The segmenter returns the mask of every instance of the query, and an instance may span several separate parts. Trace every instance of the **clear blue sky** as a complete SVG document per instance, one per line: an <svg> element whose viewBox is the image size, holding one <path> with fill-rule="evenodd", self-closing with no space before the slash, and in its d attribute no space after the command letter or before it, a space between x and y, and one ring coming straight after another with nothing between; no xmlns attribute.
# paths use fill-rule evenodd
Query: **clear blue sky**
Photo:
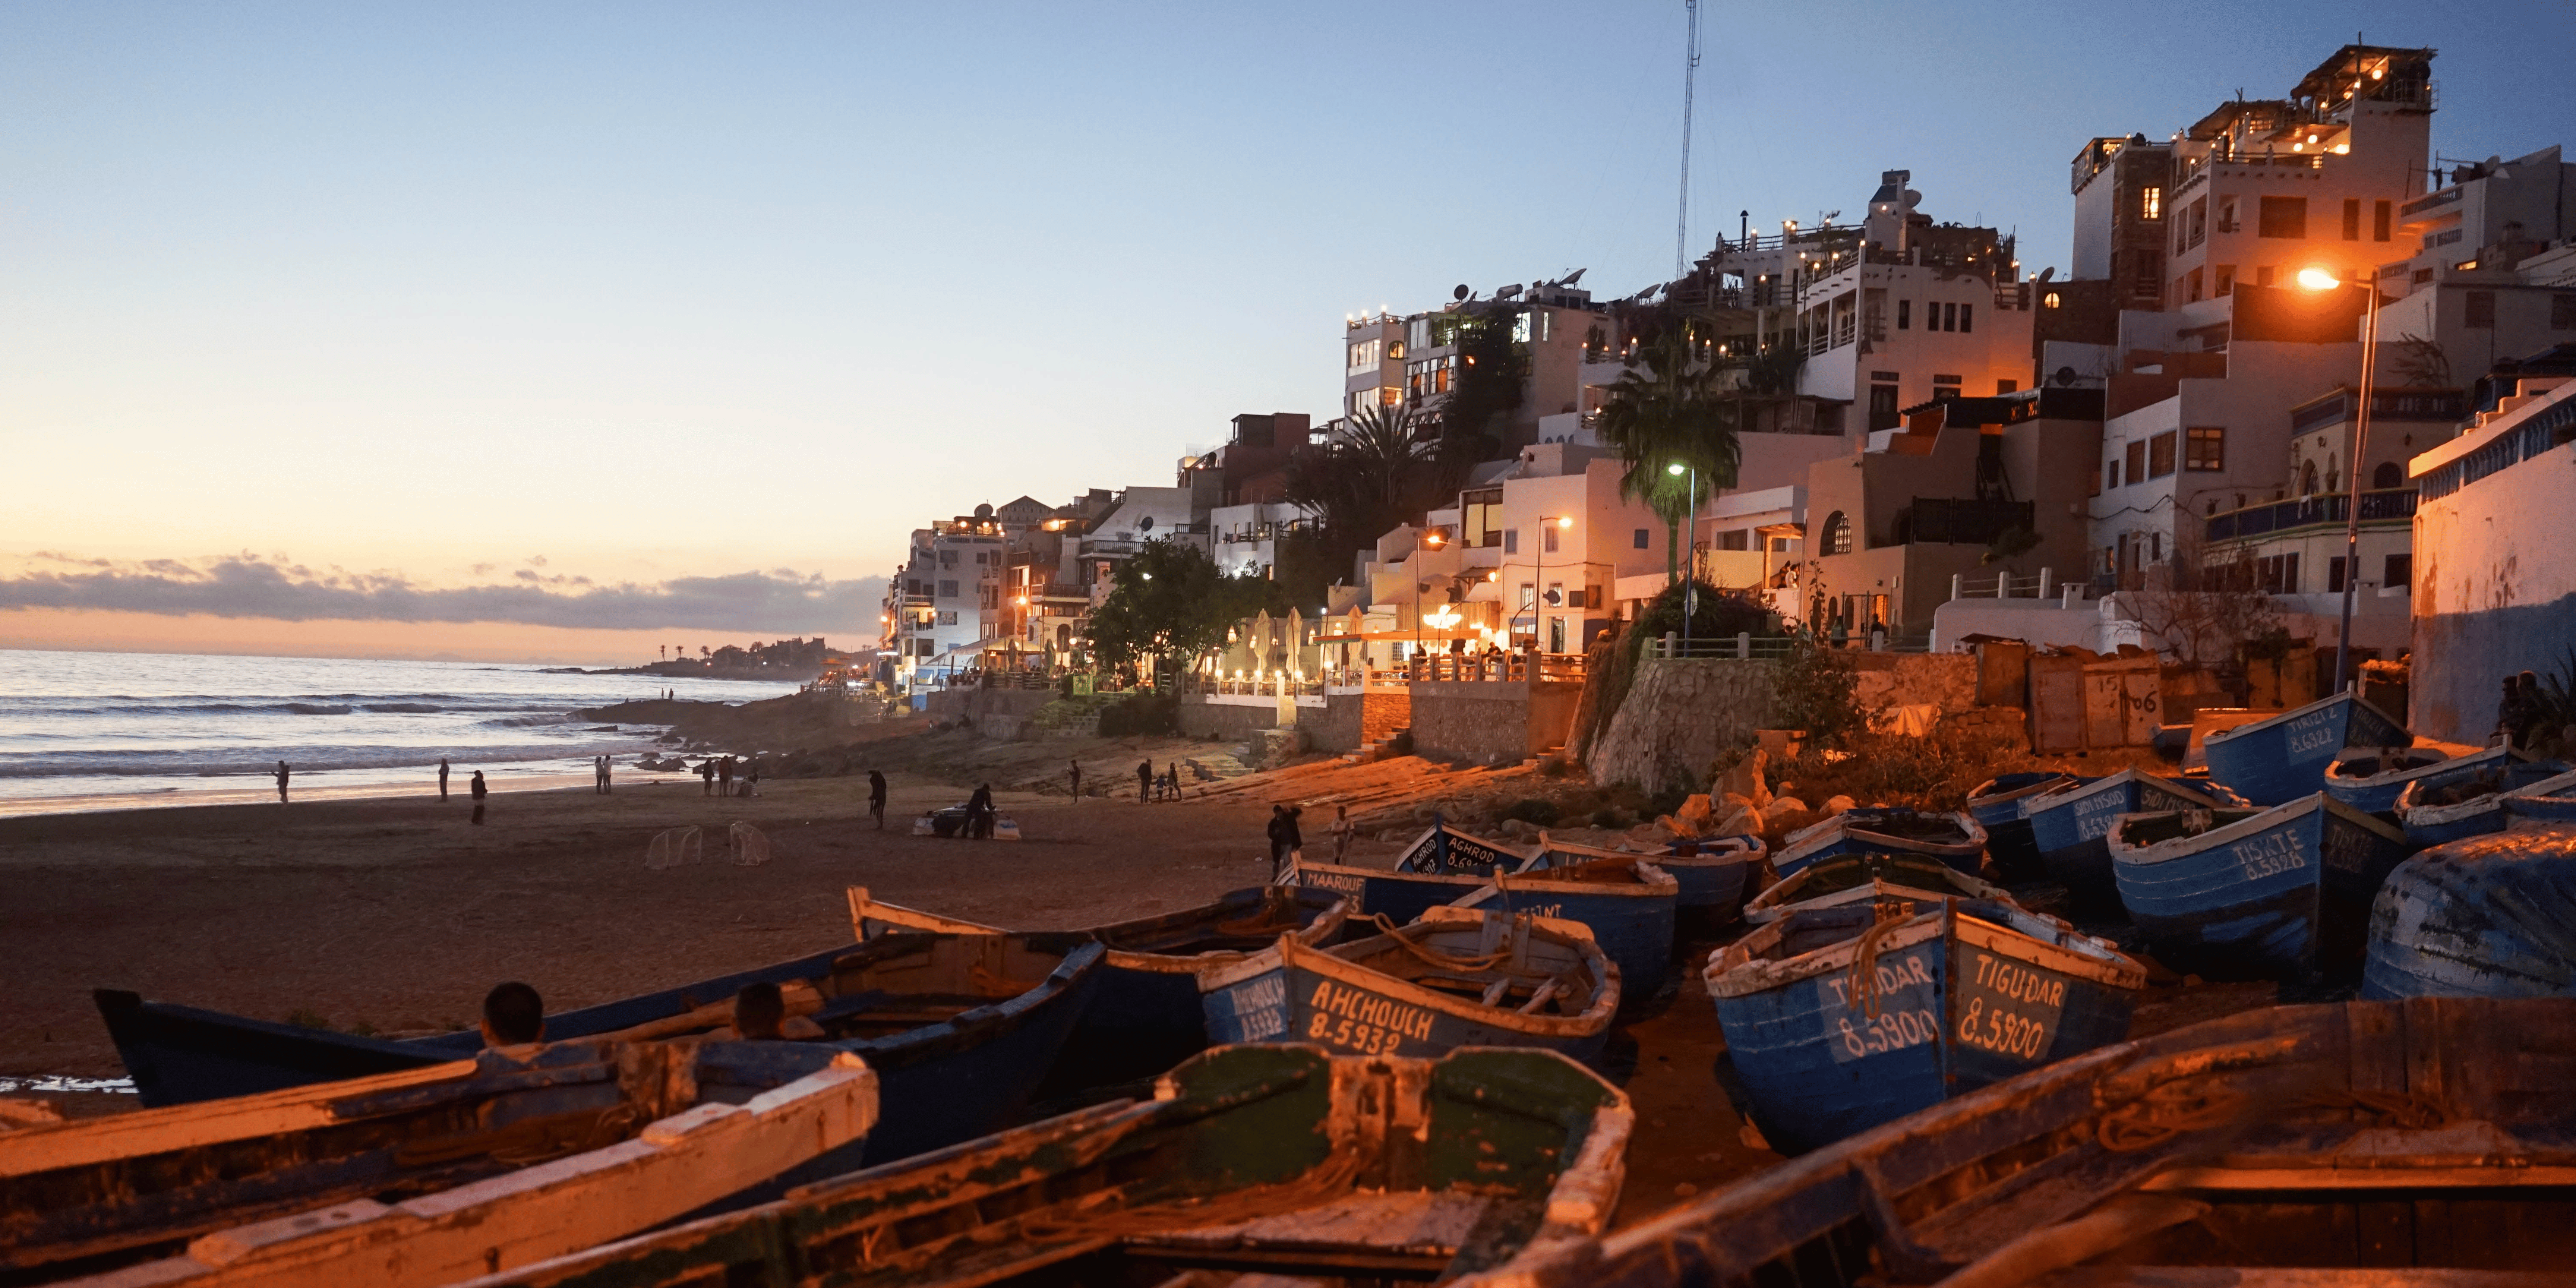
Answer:
<svg viewBox="0 0 2576 1288"><path fill-rule="evenodd" d="M0 553L191 559L242 550L456 586L544 553L553 572L638 581L787 568L842 580L885 571L911 526L986 500L1166 481L1182 448L1216 442L1236 411L1332 410L1343 314L1589 267L1585 285L1621 295L1671 272L1683 8L1666 3L1232 6L7 4L0 13L0 438L19 485L0 519ZM2472 158L2576 140L2575 5L1711 5L1700 82L1693 253L1749 208L1757 225L1861 207L1882 168L1910 168L1933 216L2019 229L2025 267L2065 263L2068 160L2093 134L2173 131L2237 89L2272 96L2349 39L2439 47L2438 149Z"/></svg>

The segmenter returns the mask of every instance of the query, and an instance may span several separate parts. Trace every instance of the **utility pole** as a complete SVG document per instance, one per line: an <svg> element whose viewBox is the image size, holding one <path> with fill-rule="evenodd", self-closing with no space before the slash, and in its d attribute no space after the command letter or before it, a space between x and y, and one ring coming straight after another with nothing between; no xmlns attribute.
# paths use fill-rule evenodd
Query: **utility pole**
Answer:
<svg viewBox="0 0 2576 1288"><path fill-rule="evenodd" d="M1698 0L1684 0L1687 17L1687 34L1679 206L1677 223L1675 279L1679 280L1687 271L1687 229L1690 192L1690 167L1696 71L1701 58L1700 18Z"/></svg>

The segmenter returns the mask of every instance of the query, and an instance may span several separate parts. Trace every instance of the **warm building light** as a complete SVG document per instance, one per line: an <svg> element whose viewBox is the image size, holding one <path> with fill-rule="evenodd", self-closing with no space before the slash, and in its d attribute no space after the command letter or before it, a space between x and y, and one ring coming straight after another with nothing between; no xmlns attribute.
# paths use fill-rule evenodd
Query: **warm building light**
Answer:
<svg viewBox="0 0 2576 1288"><path fill-rule="evenodd" d="M2298 285L2304 289L2314 291L2323 291L2339 288L2344 284L2330 272L2322 268L2308 267L2298 271L2296 278Z"/></svg>
<svg viewBox="0 0 2576 1288"><path fill-rule="evenodd" d="M2336 154L2341 155L2348 154L2350 150L2349 143L2338 143L2331 150Z"/></svg>
<svg viewBox="0 0 2576 1288"><path fill-rule="evenodd" d="M1570 529L1574 524L1572 517L1566 517L1559 520L1559 525L1561 529Z"/></svg>

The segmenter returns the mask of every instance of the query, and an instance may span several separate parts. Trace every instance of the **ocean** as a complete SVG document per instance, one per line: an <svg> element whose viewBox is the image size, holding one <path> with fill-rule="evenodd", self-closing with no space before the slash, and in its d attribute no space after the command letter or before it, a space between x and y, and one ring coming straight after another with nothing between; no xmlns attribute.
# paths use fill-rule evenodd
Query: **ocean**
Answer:
<svg viewBox="0 0 2576 1288"><path fill-rule="evenodd" d="M556 673L536 665L199 655L0 650L0 813L206 802L273 790L273 765L285 759L297 789L435 788L435 767L442 755L451 761L455 791L479 768L496 787L537 776L588 773L591 758L605 751L629 766L664 730L650 725L608 726L573 719L573 710L659 696L666 688L688 700L742 702L794 692L795 684Z"/></svg>

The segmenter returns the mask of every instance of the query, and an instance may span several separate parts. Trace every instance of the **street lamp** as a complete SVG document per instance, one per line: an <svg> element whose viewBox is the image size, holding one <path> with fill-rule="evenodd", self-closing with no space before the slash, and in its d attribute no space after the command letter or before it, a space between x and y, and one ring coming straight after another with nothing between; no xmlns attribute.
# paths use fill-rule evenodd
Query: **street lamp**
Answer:
<svg viewBox="0 0 2576 1288"><path fill-rule="evenodd" d="M2347 551L2344 563L2340 628L2337 645L2336 692L2353 687L2350 638L2358 576L2357 542L2363 457L2366 447L2375 370L2376 326L2379 298L2376 268L2370 273L2360 383L2353 441L2350 447L2351 466L2347 494ZM2347 284L2325 269L2311 266L2296 273L2296 282L2303 289L2317 293L2339 289Z"/></svg>
<svg viewBox="0 0 2576 1288"><path fill-rule="evenodd" d="M1412 577L1415 632L1413 655L1418 656L1422 650L1422 617L1420 599L1424 586L1421 576L1423 572L1418 557L1408 561ZM1441 545L1443 538L1437 527L1425 531L1422 544L1435 549ZM1412 659L1408 657L1408 673L1412 666Z"/></svg>
<svg viewBox="0 0 2576 1288"><path fill-rule="evenodd" d="M1574 520L1569 516L1542 516L1540 520L1540 535L1533 595L1533 647L1544 652L1546 593L1544 578L1544 558L1547 536L1546 529L1549 524L1554 524L1561 530L1571 529Z"/></svg>
<svg viewBox="0 0 2576 1288"><path fill-rule="evenodd" d="M1677 461L1668 464L1667 475L1680 476L1687 470L1689 477L1689 501L1685 532L1684 552L1687 560L1684 565L1685 589L1684 617L1681 634L1682 655L1687 657L1691 631L1691 619L1695 615L1696 599L1696 468Z"/></svg>

